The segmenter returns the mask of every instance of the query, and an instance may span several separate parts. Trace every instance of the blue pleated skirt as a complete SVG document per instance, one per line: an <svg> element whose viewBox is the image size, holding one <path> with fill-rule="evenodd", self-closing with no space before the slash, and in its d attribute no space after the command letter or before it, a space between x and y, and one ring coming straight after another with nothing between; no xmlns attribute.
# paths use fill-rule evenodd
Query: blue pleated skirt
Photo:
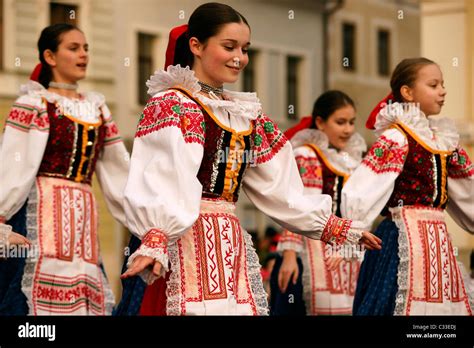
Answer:
<svg viewBox="0 0 474 348"><path fill-rule="evenodd" d="M398 250L398 236L399 232L397 227L393 221L389 219L385 219L378 227L374 234L382 239L382 250L366 251L364 259L361 265L353 307L353 315L365 316L372 315L393 315L398 287L397 277L399 261Z"/></svg>

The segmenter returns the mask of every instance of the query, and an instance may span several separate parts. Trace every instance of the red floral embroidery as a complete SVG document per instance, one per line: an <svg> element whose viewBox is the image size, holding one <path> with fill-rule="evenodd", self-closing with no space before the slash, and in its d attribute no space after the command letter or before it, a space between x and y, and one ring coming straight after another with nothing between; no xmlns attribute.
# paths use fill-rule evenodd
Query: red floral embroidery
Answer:
<svg viewBox="0 0 474 348"><path fill-rule="evenodd" d="M114 121L109 121L104 124L105 129L105 136L104 145L108 145L121 141L121 136L120 136L118 128Z"/></svg>
<svg viewBox="0 0 474 348"><path fill-rule="evenodd" d="M151 98L148 102L141 116L136 134L136 137L141 137L167 127L177 127L181 129L184 139L188 143L196 142L194 143L204 144L205 130L205 125L203 113L195 102L182 102L177 93L173 91L165 94L161 97Z"/></svg>
<svg viewBox="0 0 474 348"><path fill-rule="evenodd" d="M287 139L279 129L277 125L265 115L262 114L256 119L253 137L254 149L256 156L256 164L262 164L272 159L277 154L287 141Z"/></svg>
<svg viewBox="0 0 474 348"><path fill-rule="evenodd" d="M15 103L12 108L6 121L6 126L10 126L20 131L27 132L31 129L36 129L42 131L47 131L49 128L48 116L45 108L41 110L34 106L25 104Z"/></svg>
<svg viewBox="0 0 474 348"><path fill-rule="evenodd" d="M297 163L302 180L305 187L309 187L323 189L323 176L321 164L317 157L296 156L295 158Z"/></svg>
<svg viewBox="0 0 474 348"><path fill-rule="evenodd" d="M329 244L334 244L339 245L344 243L347 238L347 234L350 228L352 221L347 219L338 218L337 216L332 214L329 218L325 226L320 240Z"/></svg>
<svg viewBox="0 0 474 348"><path fill-rule="evenodd" d="M407 144L402 147L396 142L387 138L382 135L373 145L364 159L363 158L362 164L370 168L374 172L378 174L388 172L400 173L402 171L408 149Z"/></svg>
<svg viewBox="0 0 474 348"><path fill-rule="evenodd" d="M450 178L459 179L474 176L474 166L465 150L461 148L455 151L450 158L448 164L448 174Z"/></svg>
<svg viewBox="0 0 474 348"><path fill-rule="evenodd" d="M157 229L151 229L151 230L147 232L142 240L141 245L154 249L162 249L164 254L168 253L167 252L167 243L168 239L166 235L161 231Z"/></svg>

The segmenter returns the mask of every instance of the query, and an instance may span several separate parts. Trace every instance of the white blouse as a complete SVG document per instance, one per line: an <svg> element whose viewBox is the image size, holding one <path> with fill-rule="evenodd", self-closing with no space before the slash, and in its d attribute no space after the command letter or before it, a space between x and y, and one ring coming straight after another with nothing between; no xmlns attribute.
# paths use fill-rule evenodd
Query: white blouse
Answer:
<svg viewBox="0 0 474 348"><path fill-rule="evenodd" d="M96 164L96 173L110 212L122 224L126 223L123 208L123 190L125 186L129 167L129 155L119 135L103 96L99 93L91 92L82 94L81 99L71 99L46 90L42 85L34 81L30 81L20 88L20 96L16 101L8 116L0 150L0 219L0 223L10 219L24 204L35 181L45 150L49 134L49 120L46 108L46 101L54 103L67 114L83 122L92 123L99 121L102 114L107 130L104 147Z"/></svg>
<svg viewBox="0 0 474 348"><path fill-rule="evenodd" d="M168 269L167 245L176 242L194 223L199 216L202 187L197 177L204 154L204 138L202 127L204 116L193 101L181 92L168 89L174 87L184 88L211 110L221 125L236 132L246 132L251 126L251 120L255 120L273 133L274 138L261 140L269 143L269 148L258 156L257 161L248 168L244 176L242 188L256 207L286 228L314 239L320 239L331 215L331 198L327 195L306 193L299 174L291 145L275 125L261 111L261 105L255 93L248 93L224 91L225 100L220 100L213 96L209 98L199 94L200 87L193 71L179 66L169 66L167 71L157 71L148 82L149 94L153 96L149 101L141 117L134 143L129 176L125 192L125 208L128 224L132 232L142 240L142 246L129 258L129 265L137 255L145 255L153 257L163 265L163 273ZM346 243L357 243L362 233L349 228ZM143 243L143 239L150 234L154 235L152 244Z"/></svg>
<svg viewBox="0 0 474 348"><path fill-rule="evenodd" d="M434 116L426 117L422 112L415 109L407 108L398 103L388 104L379 114L375 126L375 133L380 136L371 149L383 148L384 153L382 161L364 161L351 176L343 188L341 210L343 216L352 219L354 226L365 229L370 229L373 222L383 209L393 193L395 181L402 171L408 148L408 142L404 134L399 130L391 127L397 123L401 123L432 149L440 151L454 151L448 170L448 197L447 210L453 218L461 227L470 232L474 232L474 168L465 151L458 146L459 136L452 121L448 119ZM370 150L366 160L372 154Z"/></svg>

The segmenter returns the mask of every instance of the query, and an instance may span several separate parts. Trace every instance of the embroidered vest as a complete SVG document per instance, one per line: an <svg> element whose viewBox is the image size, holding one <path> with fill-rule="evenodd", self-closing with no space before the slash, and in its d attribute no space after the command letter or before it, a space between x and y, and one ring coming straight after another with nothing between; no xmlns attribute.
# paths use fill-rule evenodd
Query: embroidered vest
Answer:
<svg viewBox="0 0 474 348"><path fill-rule="evenodd" d="M72 118L65 115L60 114L59 109L55 104L47 102L47 109L50 125L49 135L46 147L39 170L38 175L43 176L56 177L83 183L91 184L92 176L94 172L97 159L103 147L106 131L102 118L97 124L89 124Z"/></svg>
<svg viewBox="0 0 474 348"><path fill-rule="evenodd" d="M420 205L438 208L445 208L448 199L447 190L447 164L450 159L452 153L447 151L440 151L432 150L420 140L415 139L416 135L413 135L411 131L405 128L401 125L396 125L396 128L400 130L407 138L409 149L402 172L398 177L395 182L394 190L386 206L382 212L382 215L388 215L388 207L393 207L401 205Z"/></svg>
<svg viewBox="0 0 474 348"><path fill-rule="evenodd" d="M248 131L238 132L221 124L208 108L190 94L186 90L178 88L172 88L183 93L196 103L200 108L204 115L205 129L204 154L197 176L197 177L203 188L202 198L222 198L233 203L237 201L239 192L245 171L254 160L252 151L255 127L253 121Z"/></svg>
<svg viewBox="0 0 474 348"><path fill-rule="evenodd" d="M341 194L343 186L345 182L349 176L345 173L338 170L331 165L326 157L320 149L316 145L312 144L306 144L305 146L309 147L314 151L322 167L322 181L323 183L322 194L326 194L330 195L333 201L332 209L332 213L339 217L342 217L341 212Z"/></svg>

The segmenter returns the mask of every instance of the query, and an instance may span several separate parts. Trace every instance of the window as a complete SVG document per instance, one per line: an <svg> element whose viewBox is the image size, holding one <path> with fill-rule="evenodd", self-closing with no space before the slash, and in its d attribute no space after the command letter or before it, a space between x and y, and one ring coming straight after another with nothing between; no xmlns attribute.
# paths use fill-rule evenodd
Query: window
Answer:
<svg viewBox="0 0 474 348"><path fill-rule="evenodd" d="M65 4L57 3L50 3L50 23L51 25L59 23L68 23L73 25L77 25L77 14L78 7L74 5Z"/></svg>
<svg viewBox="0 0 474 348"><path fill-rule="evenodd" d="M288 56L287 59L287 91L288 119L297 119L298 111L298 83L299 85L298 74L299 66L301 59L300 57Z"/></svg>
<svg viewBox="0 0 474 348"><path fill-rule="evenodd" d="M345 70L353 71L356 69L355 50L356 29L354 24L348 23L343 23L342 37L343 47L343 52L342 63Z"/></svg>
<svg viewBox="0 0 474 348"><path fill-rule="evenodd" d="M258 53L254 50L249 49L248 53L249 61L249 62L243 71L243 91L246 92L253 92L256 90L255 75L255 59Z"/></svg>
<svg viewBox="0 0 474 348"><path fill-rule="evenodd" d="M140 104L145 105L149 98L147 91L146 81L149 79L153 72L153 49L156 36L142 33L138 33L138 100Z"/></svg>
<svg viewBox="0 0 474 348"><path fill-rule="evenodd" d="M378 74L384 76L388 76L390 73L390 32L386 30L378 30L377 39L377 54L378 70Z"/></svg>

